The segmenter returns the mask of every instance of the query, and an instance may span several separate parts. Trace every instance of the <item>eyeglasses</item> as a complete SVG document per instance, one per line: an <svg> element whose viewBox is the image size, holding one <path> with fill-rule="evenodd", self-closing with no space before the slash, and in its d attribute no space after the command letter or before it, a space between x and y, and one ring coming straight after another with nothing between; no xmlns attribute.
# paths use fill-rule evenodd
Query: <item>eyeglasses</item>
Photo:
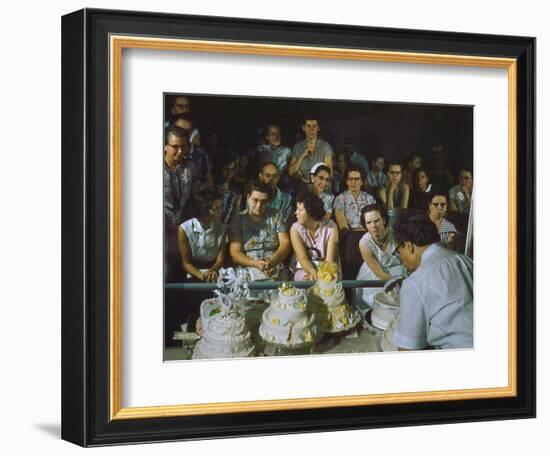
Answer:
<svg viewBox="0 0 550 456"><path fill-rule="evenodd" d="M434 205L432 206L446 207L447 205L447 203L439 202L440 203L436 202L435 202L430 204Z"/></svg>
<svg viewBox="0 0 550 456"><path fill-rule="evenodd" d="M189 108L189 104L175 104L171 106L174 108L183 109L187 109Z"/></svg>
<svg viewBox="0 0 550 456"><path fill-rule="evenodd" d="M359 177L357 178L356 176L355 178L353 177L348 177L347 180L350 181L355 182L360 181L363 179Z"/></svg>
<svg viewBox="0 0 550 456"><path fill-rule="evenodd" d="M183 150L187 148L187 146L186 144L180 145L166 144L176 150Z"/></svg>

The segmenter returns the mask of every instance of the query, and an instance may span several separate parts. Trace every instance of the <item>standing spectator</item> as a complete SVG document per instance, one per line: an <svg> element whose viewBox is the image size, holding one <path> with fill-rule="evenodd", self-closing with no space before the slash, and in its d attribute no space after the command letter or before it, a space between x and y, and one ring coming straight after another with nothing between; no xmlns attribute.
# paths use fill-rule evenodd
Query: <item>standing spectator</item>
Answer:
<svg viewBox="0 0 550 456"><path fill-rule="evenodd" d="M171 122L173 125L173 117L180 114L184 114L189 115L191 112L191 105L189 100L187 96L179 95L170 97L170 118L165 126L169 126ZM193 128L189 135L189 140L191 144L200 145L200 133L197 128Z"/></svg>
<svg viewBox="0 0 550 456"><path fill-rule="evenodd" d="M447 207L447 198L445 194L440 192L434 192L429 203L428 212L429 219L436 225L441 240L440 242L442 246L453 250L455 249L457 231L454 225L445 218Z"/></svg>
<svg viewBox="0 0 550 456"><path fill-rule="evenodd" d="M327 142L319 138L320 127L317 117L309 115L305 117L302 129L305 134L305 139L298 142L293 146L289 166L289 175L296 180L296 185L302 189L309 184L310 180L309 174L312 166L316 163L323 162L329 167L332 173L333 163L333 150L331 145Z"/></svg>
<svg viewBox="0 0 550 456"><path fill-rule="evenodd" d="M210 189L213 189L213 182L211 173L212 165L209 157L206 151L199 145L193 144L191 143L187 154L184 155L183 160L189 160L194 163L198 173L198 179L202 187ZM188 114L178 114L172 117L173 125L177 126L185 130L188 136L190 136L194 130L193 127L193 122L191 118Z"/></svg>
<svg viewBox="0 0 550 456"><path fill-rule="evenodd" d="M347 190L336 197L334 203L334 210L336 222L340 230L342 267L344 279L354 279L362 262L358 247L359 241L366 230L361 222L361 211L365 206L376 203L375 197L366 192L360 190L364 182L364 172L362 168L356 165L350 164L346 170Z"/></svg>
<svg viewBox="0 0 550 456"><path fill-rule="evenodd" d="M278 187L280 176L279 170L275 164L276 163L268 162L261 167L258 176L258 180L270 186L274 195L269 204L268 208L272 209L281 214L282 217L286 224L292 210L292 198L288 193L281 191Z"/></svg>
<svg viewBox="0 0 550 456"><path fill-rule="evenodd" d="M281 144L281 130L279 126L274 124L271 124L267 126L265 138L266 144L260 145L258 148L258 153L261 164L271 162L277 166L281 177L288 174L288 164L291 152L290 148Z"/></svg>
<svg viewBox="0 0 550 456"><path fill-rule="evenodd" d="M184 130L178 127L168 127L165 132L164 161L164 218L165 240L165 257L164 270L166 282L178 282L182 277L181 263L179 259L177 236L177 228L183 220L187 202L191 194L192 180L192 170L186 164L182 164L182 158L189 148L188 137Z"/></svg>
<svg viewBox="0 0 550 456"><path fill-rule="evenodd" d="M291 241L295 256L291 263L291 268L294 272L294 280L318 280L317 271L320 261L326 261L333 263L339 263L338 254L338 230L336 224L331 220L324 220L324 208L320 199L309 193L302 193L297 198L296 218L297 222L292 225L290 232Z"/></svg>
<svg viewBox="0 0 550 456"><path fill-rule="evenodd" d="M246 200L247 208L234 218L229 228L230 255L236 265L247 268L253 280L263 280L270 279L277 280L285 278L282 262L288 255L291 249L290 239L284 222L280 214L267 207L272 194L272 188L263 182L253 181L246 186Z"/></svg>

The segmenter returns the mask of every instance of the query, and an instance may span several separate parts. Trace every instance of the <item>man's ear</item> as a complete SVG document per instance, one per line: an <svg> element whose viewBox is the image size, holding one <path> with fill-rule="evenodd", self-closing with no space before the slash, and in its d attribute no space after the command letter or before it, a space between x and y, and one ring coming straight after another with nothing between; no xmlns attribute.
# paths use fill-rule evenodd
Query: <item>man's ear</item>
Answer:
<svg viewBox="0 0 550 456"><path fill-rule="evenodd" d="M415 250L415 246L412 242L408 241L406 241L404 245L408 252L408 253L413 254L414 254Z"/></svg>

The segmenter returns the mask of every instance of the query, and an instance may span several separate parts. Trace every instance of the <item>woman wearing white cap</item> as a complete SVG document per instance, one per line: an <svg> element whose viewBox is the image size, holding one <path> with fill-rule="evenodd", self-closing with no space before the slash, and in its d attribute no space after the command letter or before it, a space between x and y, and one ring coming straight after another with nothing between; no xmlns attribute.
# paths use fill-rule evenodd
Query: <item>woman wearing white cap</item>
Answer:
<svg viewBox="0 0 550 456"><path fill-rule="evenodd" d="M333 204L335 197L330 191L331 173L330 168L323 162L319 162L312 166L310 172L311 184L310 188L311 192L322 200L326 214L324 218L329 219L331 218L333 211Z"/></svg>

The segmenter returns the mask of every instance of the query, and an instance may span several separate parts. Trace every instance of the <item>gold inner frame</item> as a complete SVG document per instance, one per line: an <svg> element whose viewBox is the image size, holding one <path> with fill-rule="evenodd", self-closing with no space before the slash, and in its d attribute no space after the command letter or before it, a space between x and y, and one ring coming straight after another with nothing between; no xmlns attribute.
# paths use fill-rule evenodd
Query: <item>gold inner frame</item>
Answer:
<svg viewBox="0 0 550 456"><path fill-rule="evenodd" d="M517 395L517 336L516 332L517 310L517 285L516 281L517 261L517 196L515 191L517 180L517 60L509 58L503 58L397 52L231 42L134 37L111 35L110 41L110 269L110 419L133 419L266 411L304 409L420 402L512 397ZM310 58L445 65L508 69L508 180L509 184L508 205L508 272L509 276L508 299L508 383L507 387L366 395L340 396L254 401L122 408L122 359L122 258L121 254L122 236L121 178L122 174L121 151L121 131L122 51L129 48L142 49L279 56Z"/></svg>

